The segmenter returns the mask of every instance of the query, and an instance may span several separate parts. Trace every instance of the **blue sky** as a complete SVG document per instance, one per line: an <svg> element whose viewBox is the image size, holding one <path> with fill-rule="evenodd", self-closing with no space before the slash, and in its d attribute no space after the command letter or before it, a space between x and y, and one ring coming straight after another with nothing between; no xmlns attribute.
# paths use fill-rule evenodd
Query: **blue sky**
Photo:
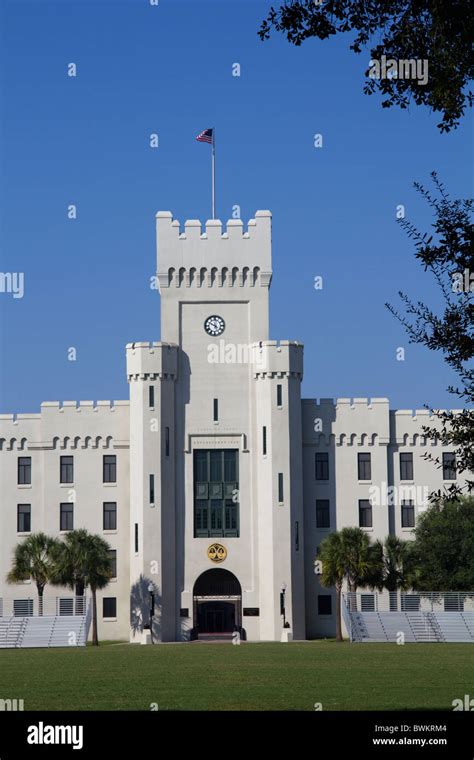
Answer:
<svg viewBox="0 0 474 760"><path fill-rule="evenodd" d="M210 147L194 141L199 131L214 124L217 135L217 215L225 221L238 203L244 223L260 208L273 212L273 281L271 291L271 338L298 339L305 343L304 397L389 396L392 407L457 406L445 389L452 379L441 358L422 347L409 345L404 331L383 305L397 300L398 289L435 304L437 291L415 259L412 244L395 222L396 205L405 204L407 216L424 231L433 222L429 209L413 188L413 180L427 182L434 168L455 197L469 196L472 161L469 118L455 133L441 136L435 125L441 118L415 106L409 111L381 108L379 95L363 96L363 73L370 57L349 52L347 38L309 42L297 49L278 36L263 44L256 34L271 2L186 2L161 0L157 8L146 0L1 2L1 94L0 272L25 272L25 294L21 300L0 293L0 412L37 412L42 400L128 398L123 347L129 341L160 339L159 296L148 288L155 265L155 211L171 210L177 219L210 217ZM149 134L159 133L160 148L149 148ZM67 206L77 204L78 219L67 219ZM323 149L313 148L314 133L323 134ZM69 62L77 64L77 78L66 76ZM324 276L323 291L313 289L316 275ZM406 347L405 362L396 361L396 349ZM68 362L68 347L77 349L77 362ZM232 77L232 64L241 65L241 77Z"/></svg>

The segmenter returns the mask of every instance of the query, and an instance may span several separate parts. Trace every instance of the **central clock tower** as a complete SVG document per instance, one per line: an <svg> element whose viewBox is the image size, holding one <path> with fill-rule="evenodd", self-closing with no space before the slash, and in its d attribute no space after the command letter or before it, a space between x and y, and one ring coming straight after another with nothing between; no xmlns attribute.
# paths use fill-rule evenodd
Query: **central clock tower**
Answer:
<svg viewBox="0 0 474 760"><path fill-rule="evenodd" d="M281 598L295 638L304 638L303 508L302 489L300 381L302 377L302 344L268 340L268 300L271 277L271 212L258 211L245 230L241 220L229 220L224 231L219 220L185 222L183 229L168 211L157 213L157 272L161 301L161 343L128 346L128 371L131 388L131 484L132 536L139 532L131 564L132 583L153 583L160 603L156 635L163 640L194 638L213 626L236 629L252 640L280 640L282 632ZM217 542L224 550L217 570L209 550ZM148 494L150 481L154 486L152 506Z"/></svg>

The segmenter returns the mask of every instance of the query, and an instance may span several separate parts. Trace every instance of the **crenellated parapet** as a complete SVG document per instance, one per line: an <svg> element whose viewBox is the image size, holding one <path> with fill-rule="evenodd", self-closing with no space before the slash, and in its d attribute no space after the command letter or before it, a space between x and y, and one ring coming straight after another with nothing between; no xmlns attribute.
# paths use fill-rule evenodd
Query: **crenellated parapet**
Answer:
<svg viewBox="0 0 474 760"><path fill-rule="evenodd" d="M127 377L129 382L136 380L159 380L163 381L167 380L176 381L178 373L178 346L170 343L154 342L140 342L136 343L130 343L126 345Z"/></svg>
<svg viewBox="0 0 474 760"><path fill-rule="evenodd" d="M428 438L425 434L423 428L427 427L441 430L442 423L435 414L431 414L428 409L416 410L394 410L390 411L390 420L391 442L398 445L407 446L427 445L431 446L440 444L440 439L434 438ZM449 410L454 414L461 414L462 410Z"/></svg>
<svg viewBox="0 0 474 760"><path fill-rule="evenodd" d="M340 398L335 401L331 398L323 398L319 401L306 399L302 400L303 438L305 444L327 446L332 443L338 446L367 446L386 445L390 442L389 419L389 401L385 398Z"/></svg>
<svg viewBox="0 0 474 760"><path fill-rule="evenodd" d="M187 220L182 231L178 220L173 220L171 212L163 211L156 214L157 244L157 271L160 290L173 287L188 288L225 287L227 288L269 287L271 279L271 211L257 211L254 219L249 220L246 232L241 219L230 219L224 229L220 220L208 220L203 228L200 220Z"/></svg>
<svg viewBox="0 0 474 760"><path fill-rule="evenodd" d="M294 377L301 380L303 376L303 344L296 341L291 341L284 340L280 341L264 341L252 344L253 356L253 375L255 379Z"/></svg>
<svg viewBox="0 0 474 760"><path fill-rule="evenodd" d="M8 414L0 415L0 451L20 451L40 449L62 449L73 450L95 448L115 448L128 447L129 401L64 401L42 402L40 414Z"/></svg>

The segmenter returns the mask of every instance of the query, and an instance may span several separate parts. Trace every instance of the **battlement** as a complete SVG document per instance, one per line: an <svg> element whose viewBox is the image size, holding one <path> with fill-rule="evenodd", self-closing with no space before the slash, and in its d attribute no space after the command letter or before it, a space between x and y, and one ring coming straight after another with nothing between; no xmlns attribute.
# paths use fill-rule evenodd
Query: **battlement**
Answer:
<svg viewBox="0 0 474 760"><path fill-rule="evenodd" d="M268 288L271 278L271 211L257 211L254 219L249 220L246 232L241 219L230 219L224 231L221 220L207 220L203 231L200 220L187 220L182 231L178 220L174 220L170 211L161 211L156 214L157 248L157 269L160 288L179 287L197 287L214 286L239 287L260 285Z"/></svg>
<svg viewBox="0 0 474 760"><path fill-rule="evenodd" d="M128 448L129 401L124 400L114 401L107 400L87 401L50 401L41 403L41 413L29 414L0 414L0 451L15 451L48 449L89 448Z"/></svg>
<svg viewBox="0 0 474 760"><path fill-rule="evenodd" d="M303 375L303 344L299 342L286 340L276 341L270 340L252 344L252 348L254 357L254 377L257 378L286 376L291 375L297 376L301 379Z"/></svg>
<svg viewBox="0 0 474 760"><path fill-rule="evenodd" d="M442 423L435 414L432 414L429 409L425 409L407 410L390 410L390 416L391 438L392 442L398 445L427 445L427 439L422 428L427 427L442 430ZM429 439L430 445L435 445L439 441L436 439ZM448 410L455 414L461 414L463 410ZM442 412L446 410L438 410Z"/></svg>
<svg viewBox="0 0 474 760"><path fill-rule="evenodd" d="M126 345L127 377L129 381L139 379L169 379L174 380L177 378L178 366L178 348L175 344L158 342L139 342L137 343L130 343Z"/></svg>
<svg viewBox="0 0 474 760"><path fill-rule="evenodd" d="M384 445L388 444L390 439L389 422L389 399L383 398L322 398L319 402L315 399L302 399L303 436L305 443L315 445L328 445L329 440L334 440L337 445L356 445L363 446Z"/></svg>

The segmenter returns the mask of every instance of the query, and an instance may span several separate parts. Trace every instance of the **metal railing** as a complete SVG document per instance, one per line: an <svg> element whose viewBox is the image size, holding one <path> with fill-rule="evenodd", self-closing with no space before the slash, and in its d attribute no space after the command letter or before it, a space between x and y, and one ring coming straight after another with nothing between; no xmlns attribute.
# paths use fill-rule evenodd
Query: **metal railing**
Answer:
<svg viewBox="0 0 474 760"><path fill-rule="evenodd" d="M41 603L37 595L36 597L20 598L0 598L0 618L14 618L50 616L85 616L87 609L87 600L85 596L79 597L70 596L45 597Z"/></svg>
<svg viewBox="0 0 474 760"><path fill-rule="evenodd" d="M408 593L399 591L389 593L367 592L347 593L343 594L343 613L346 627L350 634L351 641L362 642L378 641L429 642L457 642L474 643L474 592L438 592Z"/></svg>
<svg viewBox="0 0 474 760"><path fill-rule="evenodd" d="M349 612L474 612L474 592L405 592L401 591L387 592L358 591L354 593L348 592L343 593L343 602Z"/></svg>

